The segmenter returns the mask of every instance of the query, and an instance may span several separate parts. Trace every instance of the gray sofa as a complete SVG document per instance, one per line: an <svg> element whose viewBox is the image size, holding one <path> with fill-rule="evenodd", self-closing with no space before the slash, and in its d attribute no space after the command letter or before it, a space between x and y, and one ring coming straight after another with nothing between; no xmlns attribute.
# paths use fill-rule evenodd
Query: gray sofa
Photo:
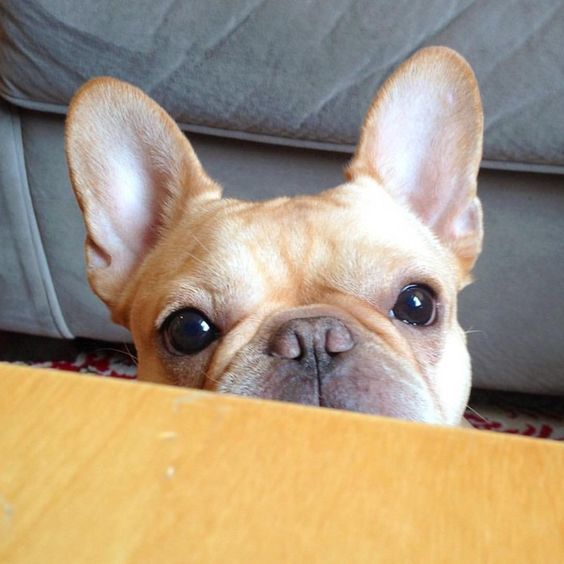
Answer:
<svg viewBox="0 0 564 564"><path fill-rule="evenodd" d="M74 91L91 76L112 75L137 84L164 106L186 131L206 169L224 185L227 194L247 198L265 198L284 193L312 192L338 184L357 138L359 126L373 94L395 66L419 47L441 43L456 49L471 62L481 87L486 119L484 158L479 187L485 210L485 249L476 269L476 282L461 295L460 318L469 332L476 387L540 393L564 394L564 300L561 296L564 273L564 4L559 0L501 2L442 0L401 3L390 0L321 0L314 2L265 0L157 2L150 0L74 0L1 0L0 17L0 329L69 339L76 336L127 341L127 331L112 324L104 307L88 289L84 274L82 221L68 182L63 149L63 126L66 107Z"/></svg>

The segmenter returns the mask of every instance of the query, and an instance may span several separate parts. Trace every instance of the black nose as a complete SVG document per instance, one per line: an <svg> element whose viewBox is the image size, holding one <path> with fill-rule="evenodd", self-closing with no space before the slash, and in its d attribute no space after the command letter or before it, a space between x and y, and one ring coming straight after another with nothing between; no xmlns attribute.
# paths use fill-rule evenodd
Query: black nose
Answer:
<svg viewBox="0 0 564 564"><path fill-rule="evenodd" d="M282 324L272 335L269 342L269 354L279 358L298 361L306 366L310 364L319 368L328 364L337 355L351 350L354 346L354 340L349 330L341 320L331 317L315 317L311 318L299 318L290 320Z"/></svg>

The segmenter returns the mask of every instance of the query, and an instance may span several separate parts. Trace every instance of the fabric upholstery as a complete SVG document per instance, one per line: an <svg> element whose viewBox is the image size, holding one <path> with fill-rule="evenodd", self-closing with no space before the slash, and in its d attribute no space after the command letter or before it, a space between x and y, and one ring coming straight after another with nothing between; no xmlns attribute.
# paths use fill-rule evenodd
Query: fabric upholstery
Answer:
<svg viewBox="0 0 564 564"><path fill-rule="evenodd" d="M562 61L562 31L564 27L564 5L560 0L496 2L475 0L431 0L424 2L407 2L363 0L320 0L308 2L281 2L277 0L168 1L76 0L4 0L0 5L0 96L22 107L62 113L75 90L91 76L110 75L136 83L161 103L186 129L284 143L350 151L356 141L360 124L372 97L386 76L403 60L421 46L443 44L459 50L473 66L480 83L486 115L485 157L486 165L525 168L564 166L564 65Z"/></svg>

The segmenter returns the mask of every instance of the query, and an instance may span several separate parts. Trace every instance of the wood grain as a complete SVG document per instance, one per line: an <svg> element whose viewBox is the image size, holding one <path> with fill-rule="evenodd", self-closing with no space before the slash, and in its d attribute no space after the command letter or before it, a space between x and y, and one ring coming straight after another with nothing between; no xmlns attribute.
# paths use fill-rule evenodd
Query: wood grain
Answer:
<svg viewBox="0 0 564 564"><path fill-rule="evenodd" d="M3 365L0 369L0 562L7 563L343 562L496 562L564 562L564 446L558 443L459 429L445 429L341 412L236 398L155 385L116 381Z"/></svg>

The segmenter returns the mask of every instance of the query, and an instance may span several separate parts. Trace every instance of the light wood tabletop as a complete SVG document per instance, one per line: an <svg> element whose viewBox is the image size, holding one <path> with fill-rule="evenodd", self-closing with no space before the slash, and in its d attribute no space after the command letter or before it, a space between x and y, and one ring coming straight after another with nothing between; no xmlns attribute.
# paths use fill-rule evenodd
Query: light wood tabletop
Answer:
<svg viewBox="0 0 564 564"><path fill-rule="evenodd" d="M69 563L308 562L551 563L564 562L564 444L470 430L441 428L337 411L230 397L184 389L0 365L0 563Z"/></svg>

